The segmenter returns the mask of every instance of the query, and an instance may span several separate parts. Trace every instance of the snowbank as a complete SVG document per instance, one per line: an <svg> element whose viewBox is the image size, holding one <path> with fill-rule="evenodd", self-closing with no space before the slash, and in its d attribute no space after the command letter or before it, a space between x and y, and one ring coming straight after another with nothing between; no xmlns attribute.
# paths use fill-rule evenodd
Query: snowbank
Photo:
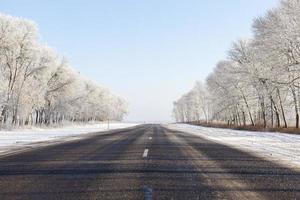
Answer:
<svg viewBox="0 0 300 200"><path fill-rule="evenodd" d="M300 167L300 135L294 135L282 133L266 132L237 131L237 130L215 128L211 128L196 126L184 124L168 124L167 128L175 130L182 131L203 137L204 138L237 148L254 154L265 159L282 164L289 167Z"/></svg>
<svg viewBox="0 0 300 200"><path fill-rule="evenodd" d="M78 139L84 136L88 133L107 131L108 129L107 123L97 123L99 124L78 125L59 128L47 129L35 128L31 129L7 131L0 131L0 155L11 153L12 151L21 150L27 149L36 146L46 145L50 142L61 141L66 141ZM111 123L109 126L109 130L115 129L126 128L138 125L139 124L127 123Z"/></svg>

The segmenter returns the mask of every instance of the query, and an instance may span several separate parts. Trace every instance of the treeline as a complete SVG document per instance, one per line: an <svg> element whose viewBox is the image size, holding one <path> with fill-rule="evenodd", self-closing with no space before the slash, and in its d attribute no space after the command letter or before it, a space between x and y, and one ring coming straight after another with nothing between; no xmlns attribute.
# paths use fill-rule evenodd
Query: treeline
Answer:
<svg viewBox="0 0 300 200"><path fill-rule="evenodd" d="M241 126L282 127L294 127L299 128L300 86L300 0L285 0L281 2L279 7L269 10L265 16L256 18L253 24L253 38L235 41L229 50L227 59L219 62L212 73L208 77L205 84L201 86L203 92L199 92L198 86L174 103L174 115L177 122L186 122L206 120L212 122L222 123L230 125Z"/></svg>
<svg viewBox="0 0 300 200"><path fill-rule="evenodd" d="M59 123L66 121L79 122L85 122L93 120L101 121L104 120L121 120L127 111L126 104L122 99L112 94L106 89L83 77L71 67L65 59L57 55L54 50L50 48L39 40L37 25L31 21L24 19L6 15L0 13L0 128L3 127L25 125L49 125Z"/></svg>

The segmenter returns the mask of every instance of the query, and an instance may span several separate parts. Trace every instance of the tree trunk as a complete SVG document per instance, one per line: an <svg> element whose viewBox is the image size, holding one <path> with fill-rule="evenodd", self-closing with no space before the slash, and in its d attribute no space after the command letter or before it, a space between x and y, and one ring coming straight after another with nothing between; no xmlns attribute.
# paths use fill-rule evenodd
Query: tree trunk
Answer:
<svg viewBox="0 0 300 200"><path fill-rule="evenodd" d="M284 128L287 128L287 123L284 110L283 105L283 103L281 97L279 88L277 88L277 93L279 100L281 110L282 116L284 123Z"/></svg>
<svg viewBox="0 0 300 200"><path fill-rule="evenodd" d="M265 129L267 127L266 114L264 102L263 103L262 101L261 106L262 111L261 111L262 113L263 125Z"/></svg>
<svg viewBox="0 0 300 200"><path fill-rule="evenodd" d="M253 126L255 125L253 119L250 108L245 96L244 95L243 93L243 98L248 111L249 116L251 123L252 127Z"/></svg>
<svg viewBox="0 0 300 200"><path fill-rule="evenodd" d="M244 111L242 111L243 119L243 126L246 126L246 116Z"/></svg>
<svg viewBox="0 0 300 200"><path fill-rule="evenodd" d="M274 126L274 118L273 107L273 103L271 95L270 97L270 101L271 105L270 109L271 115L271 125L273 129Z"/></svg>
<svg viewBox="0 0 300 200"><path fill-rule="evenodd" d="M295 90L293 86L291 86L292 93L294 102L295 113L296 121L296 128L299 128L299 116L298 103L296 94Z"/></svg>
<svg viewBox="0 0 300 200"><path fill-rule="evenodd" d="M279 111L275 102L272 96L270 96L271 101L271 105L272 105L274 106L270 108L273 109L274 107L276 119L277 125L277 127L280 127L280 118ZM273 117L273 111L272 113L272 119Z"/></svg>

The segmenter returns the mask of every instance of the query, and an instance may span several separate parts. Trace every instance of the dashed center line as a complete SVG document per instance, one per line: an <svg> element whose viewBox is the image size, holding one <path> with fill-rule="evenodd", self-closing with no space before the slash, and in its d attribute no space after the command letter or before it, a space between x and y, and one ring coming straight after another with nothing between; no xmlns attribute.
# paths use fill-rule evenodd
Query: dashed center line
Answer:
<svg viewBox="0 0 300 200"><path fill-rule="evenodd" d="M152 188L147 187L145 186L144 188L145 200L152 200L153 194L152 196L153 191Z"/></svg>
<svg viewBox="0 0 300 200"><path fill-rule="evenodd" d="M146 149L145 149L143 154L143 158L146 158L148 155L148 151L150 150Z"/></svg>

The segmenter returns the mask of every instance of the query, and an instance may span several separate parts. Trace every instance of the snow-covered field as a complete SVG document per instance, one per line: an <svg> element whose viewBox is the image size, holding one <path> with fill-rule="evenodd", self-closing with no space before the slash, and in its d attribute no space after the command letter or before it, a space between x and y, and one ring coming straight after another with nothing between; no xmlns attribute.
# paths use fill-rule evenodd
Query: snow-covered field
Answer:
<svg viewBox="0 0 300 200"><path fill-rule="evenodd" d="M39 128L25 129L26 130L19 129L11 131L0 131L0 153L1 155L5 154L10 153L17 150L22 150L35 147L36 146L46 145L50 142L60 142L64 141L75 140L84 137L88 133L107 131L108 129L107 123L97 123L99 124L78 125L68 126L60 128L43 129ZM138 125L133 123L111 123L108 130L126 128Z"/></svg>
<svg viewBox="0 0 300 200"><path fill-rule="evenodd" d="M210 128L190 125L184 124L168 124L167 128L175 130L182 131L203 137L204 138L237 148L248 152L264 158L271 161L279 163L286 166L300 169L300 135L295 135L282 133L266 132L262 132L240 131L228 129Z"/></svg>

